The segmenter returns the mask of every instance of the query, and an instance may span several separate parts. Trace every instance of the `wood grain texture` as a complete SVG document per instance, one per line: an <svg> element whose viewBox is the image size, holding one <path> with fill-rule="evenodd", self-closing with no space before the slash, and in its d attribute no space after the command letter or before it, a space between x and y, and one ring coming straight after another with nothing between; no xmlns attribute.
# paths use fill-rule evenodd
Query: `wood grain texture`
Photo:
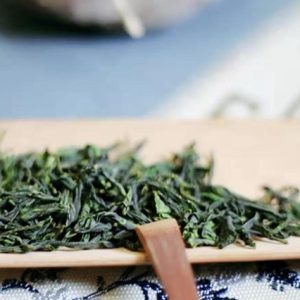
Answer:
<svg viewBox="0 0 300 300"><path fill-rule="evenodd" d="M146 139L147 143L142 153L143 158L148 162L168 156L172 152L179 150L185 145L194 140L197 144L197 150L205 155L213 154L216 162L214 182L225 185L240 193L250 196L259 195L259 188L266 184L276 187L284 185L291 185L300 186L300 121L227 121L223 120L215 121L208 121L112 120L99 121L95 120L81 121L0 121L0 131L6 133L1 143L1 149L18 153L47 148L54 149L65 146L75 145L82 145L89 143L105 146L118 140L126 140L132 143ZM123 249L101 250L38 252L26 254L0 254L0 267L52 267L75 266L101 266L147 264L144 254L131 252ZM216 262L285 259L300 259L300 238L290 238L288 246L272 242L258 242L256 250L233 245L221 250L208 247L187 250L188 259L192 262Z"/></svg>
<svg viewBox="0 0 300 300"><path fill-rule="evenodd" d="M60 267L89 267L112 266L146 265L150 263L145 254L141 252L135 252L122 248L118 249L108 249L71 251L34 252L23 254L0 254L0 268L27 268ZM219 249L212 247L201 247L193 249L186 249L188 260L192 263L211 263L234 262L264 261L279 260L300 259L300 238L293 237L288 240L288 244L280 244L275 242L265 241L257 242L256 248L247 248L236 245L231 245L223 249Z"/></svg>
<svg viewBox="0 0 300 300"><path fill-rule="evenodd" d="M170 300L199 300L196 287L193 272L185 251L185 247L178 224L175 219L168 219L139 226L136 229L139 239L142 243L147 257L151 262Z"/></svg>

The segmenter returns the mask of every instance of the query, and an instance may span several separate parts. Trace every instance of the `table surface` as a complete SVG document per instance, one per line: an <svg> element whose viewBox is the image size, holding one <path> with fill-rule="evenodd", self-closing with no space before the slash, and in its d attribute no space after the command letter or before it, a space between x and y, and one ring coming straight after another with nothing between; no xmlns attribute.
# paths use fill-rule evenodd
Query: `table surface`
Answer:
<svg viewBox="0 0 300 300"><path fill-rule="evenodd" d="M209 6L193 18L166 30L150 33L142 40L133 40L124 35L88 34L78 31L70 30L44 22L31 21L22 14L13 14L0 2L0 98L1 103L0 118L59 117L101 117L165 115L202 117L210 115L229 93L240 93L247 98L253 96L262 107L262 114L274 116L284 112L292 102L299 85L299 74L293 71L300 60L298 53L299 33L297 24L291 28L293 20L299 20L298 2L294 0L272 0L232 1L219 0ZM226 63L233 74L223 73ZM190 100L184 107L182 98L187 95ZM268 31L269 23L275 21L275 25ZM202 79L207 79L210 85L203 84ZM219 82L228 83L225 87L219 86ZM238 114L245 115L243 107ZM176 99L181 103L172 106ZM255 46L254 52L249 50L251 46ZM221 74L217 79L213 73ZM244 47L236 53L236 48ZM248 75L242 76L244 70ZM240 56L241 61L235 61ZM248 60L251 64L245 66Z"/></svg>

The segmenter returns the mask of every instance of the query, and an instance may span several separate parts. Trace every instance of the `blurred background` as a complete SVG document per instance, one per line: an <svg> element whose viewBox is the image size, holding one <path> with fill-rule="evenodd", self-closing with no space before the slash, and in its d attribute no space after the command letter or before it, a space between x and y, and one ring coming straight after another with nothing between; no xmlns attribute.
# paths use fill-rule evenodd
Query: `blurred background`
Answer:
<svg viewBox="0 0 300 300"><path fill-rule="evenodd" d="M152 6L142 7L138 0L99 0L92 0L93 7L82 6L83 0L74 0L75 9L62 1L40 0L40 7L49 7L53 11L61 15L56 19L38 10L34 13L21 7L22 0L0 0L0 118L17 118L157 117L192 118L229 116L279 118L300 116L300 2L296 0L253 0L249 1L231 0L209 0L151 1ZM94 25L100 17L102 27ZM79 21L81 26L75 26L73 21ZM113 9L108 5L107 1L113 2ZM61 22L65 16L67 21Z"/></svg>

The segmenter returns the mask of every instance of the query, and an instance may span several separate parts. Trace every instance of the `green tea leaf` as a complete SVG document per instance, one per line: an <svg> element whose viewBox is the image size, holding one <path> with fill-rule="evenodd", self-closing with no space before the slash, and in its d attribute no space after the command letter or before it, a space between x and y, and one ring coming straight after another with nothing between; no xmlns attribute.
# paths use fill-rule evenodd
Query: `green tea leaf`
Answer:
<svg viewBox="0 0 300 300"><path fill-rule="evenodd" d="M51 251L63 246L80 249L126 247L135 250L141 247L135 232L136 226L158 220L169 218L176 218L179 224L187 247L210 246L224 247L241 240L245 245L253 247L255 235L283 242L291 235L300 235L300 214L299 191L292 187L276 190L269 187L264 188L264 195L259 202L234 193L226 188L212 183L213 165L212 158L205 164L201 162L193 144L188 146L179 153L174 154L170 159L147 165L137 156L141 144L131 150L120 151L117 143L112 146L104 148L90 145L80 148L63 149L55 152L48 151L18 155L0 154L0 252L23 252L40 250Z"/></svg>

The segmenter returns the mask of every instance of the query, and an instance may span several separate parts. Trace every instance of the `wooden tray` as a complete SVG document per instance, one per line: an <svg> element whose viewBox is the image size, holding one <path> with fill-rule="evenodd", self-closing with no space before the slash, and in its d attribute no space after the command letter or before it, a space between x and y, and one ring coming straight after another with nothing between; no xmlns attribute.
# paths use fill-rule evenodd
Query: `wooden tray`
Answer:
<svg viewBox="0 0 300 300"><path fill-rule="evenodd" d="M291 185L300 186L300 121L294 121L202 121L171 121L149 120L140 121L134 120L108 120L104 121L0 121L0 131L6 132L0 148L18 153L33 150L41 150L45 148L55 149L63 146L80 145L91 143L104 146L117 140L128 140L131 144L146 138L148 142L142 154L143 158L149 162L166 156L195 140L200 154L213 154L216 160L215 183L223 184L233 189L237 192L252 196L259 195L259 187L266 184L278 187L285 185ZM36 252L25 254L0 254L0 267L12 268L27 267L115 266L128 265L138 265L148 263L143 253L129 251L125 249L115 249L111 250L60 251L48 252ZM269 241L259 241L255 250L236 245L232 245L221 250L210 247L204 247L193 249L187 249L187 254L190 261L194 263L213 262L227 262L290 259L300 259L300 238L289 238L289 243L285 245Z"/></svg>

